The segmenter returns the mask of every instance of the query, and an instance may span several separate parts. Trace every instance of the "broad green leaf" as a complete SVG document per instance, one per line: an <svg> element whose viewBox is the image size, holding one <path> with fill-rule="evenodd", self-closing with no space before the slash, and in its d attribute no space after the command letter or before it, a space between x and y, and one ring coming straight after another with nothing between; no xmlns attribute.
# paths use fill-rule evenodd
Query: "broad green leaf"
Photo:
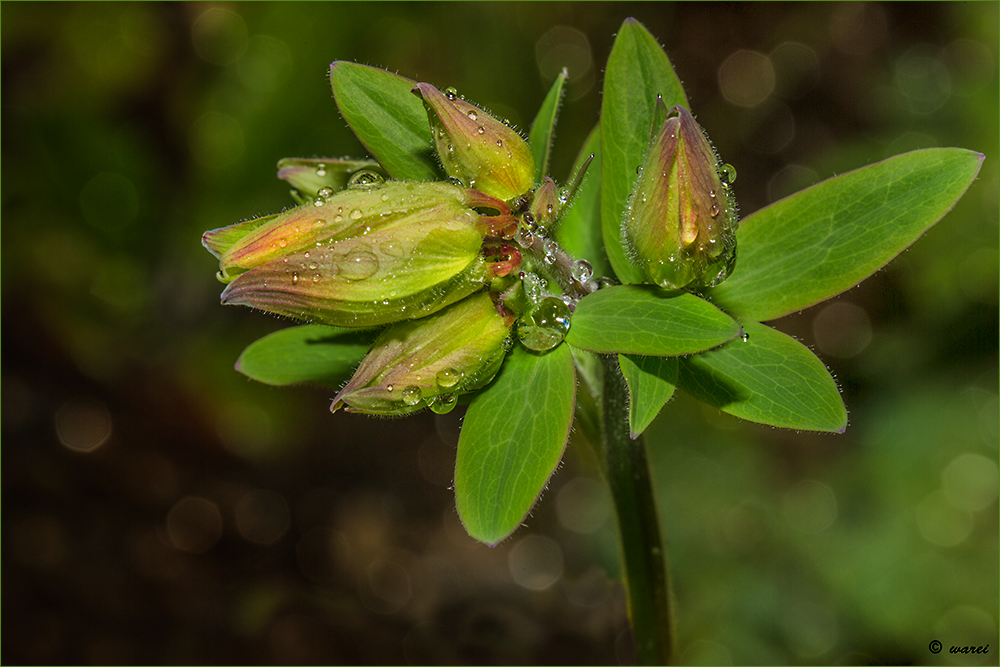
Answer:
<svg viewBox="0 0 1000 667"><path fill-rule="evenodd" d="M321 325L303 325L283 329L257 340L246 348L236 363L236 370L260 382L275 385L285 385L304 382L315 382L335 386L348 377L368 350L376 332Z"/></svg>
<svg viewBox="0 0 1000 667"><path fill-rule="evenodd" d="M541 182L544 177L548 175L549 161L553 136L559 109L564 92L564 85L568 77L568 71L563 69L552 86L537 114L532 125L529 135L529 143L536 166L535 182Z"/></svg>
<svg viewBox="0 0 1000 667"><path fill-rule="evenodd" d="M646 429L674 393L678 369L677 357L662 357L618 354L618 358L620 367L629 389L629 421L631 438L636 439Z"/></svg>
<svg viewBox="0 0 1000 667"><path fill-rule="evenodd" d="M837 386L824 365L809 349L789 336L757 322L745 322L746 339L733 341L716 349L680 359L677 386L695 398L742 419L779 427L816 431L843 432L847 423L847 413Z"/></svg>
<svg viewBox="0 0 1000 667"><path fill-rule="evenodd" d="M629 197L637 177L636 170L642 163L648 146L657 97L661 95L668 108L679 104L689 108L685 93L665 53L656 40L640 23L630 18L624 22L617 36L606 66L601 113L602 175L601 209L603 236L610 262L622 283L637 283L643 280L642 270L630 262L621 236L621 224Z"/></svg>
<svg viewBox="0 0 1000 667"><path fill-rule="evenodd" d="M420 99L410 92L417 82L381 69L338 60L331 66L330 77L335 99L342 116L367 149L393 178L415 180L437 180L441 178L434 156L431 131L426 111Z"/></svg>
<svg viewBox="0 0 1000 667"><path fill-rule="evenodd" d="M668 356L689 354L713 348L741 334L740 324L706 301L689 293L664 290L653 286L621 285L606 288L593 293L580 300L572 316L570 328L565 340L573 346L596 352Z"/></svg>
<svg viewBox="0 0 1000 667"><path fill-rule="evenodd" d="M738 258L734 272L726 282L711 291L713 301L734 314L759 321L770 320L798 311L849 289L882 267L945 215L975 179L984 156L957 147L913 151L831 178L768 206L743 220L738 231Z"/></svg>
<svg viewBox="0 0 1000 667"><path fill-rule="evenodd" d="M519 345L514 348L494 382L471 400L459 438L455 477L455 490L458 513L468 533L474 538L490 545L495 545L512 533L520 524L537 499L560 460L568 438L574 410L576 380L572 355L568 346L562 345L543 355L533 354Z"/></svg>
<svg viewBox="0 0 1000 667"><path fill-rule="evenodd" d="M590 156L594 155L582 183L571 201L569 210L563 216L556 231L556 237L562 246L573 256L578 259L585 259L591 263L595 277L611 276L611 267L605 253L600 218L600 189L601 177L600 133L598 125L589 135L577 158L571 173L575 175Z"/></svg>

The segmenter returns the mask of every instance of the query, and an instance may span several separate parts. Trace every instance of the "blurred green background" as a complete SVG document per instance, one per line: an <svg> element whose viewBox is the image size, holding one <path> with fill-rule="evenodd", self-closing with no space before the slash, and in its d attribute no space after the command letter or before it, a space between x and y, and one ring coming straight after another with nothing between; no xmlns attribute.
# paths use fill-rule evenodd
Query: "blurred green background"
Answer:
<svg viewBox="0 0 1000 667"><path fill-rule="evenodd" d="M554 176L561 180L598 116L603 65L621 20L634 15L661 41L686 87L695 113L739 178L734 187L744 215L813 182L915 147L959 146L986 153L979 179L948 216L889 267L839 298L775 323L813 348L837 377L852 419L846 435L795 434L742 422L678 396L647 433L676 593L679 662L722 664L996 664L998 596L998 87L996 3L679 3L259 3L2 3L2 209L3 663L503 663L610 664L631 659L608 500L575 443L523 530L492 550L463 535L449 490L460 412L387 421L328 412L330 391L260 386L234 372L233 363L247 343L291 323L218 303L217 265L200 244L201 232L292 204L273 167L281 157L363 156L336 110L325 74L339 58L375 65L461 93L526 130L552 79L566 65L571 81L557 135ZM949 647L989 643L988 655L950 654ZM934 638L946 647L938 656L927 649Z"/></svg>

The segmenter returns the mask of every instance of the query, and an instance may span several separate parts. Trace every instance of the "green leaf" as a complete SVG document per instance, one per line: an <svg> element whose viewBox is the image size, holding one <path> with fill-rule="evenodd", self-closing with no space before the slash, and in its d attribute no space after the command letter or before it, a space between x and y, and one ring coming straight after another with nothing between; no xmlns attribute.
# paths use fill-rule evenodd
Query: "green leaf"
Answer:
<svg viewBox="0 0 1000 667"><path fill-rule="evenodd" d="M572 354L568 346L562 345L543 355L536 355L519 346L515 347L492 384L472 399L459 438L455 477L456 502L460 518L471 537L494 546L512 533L520 524L537 499L560 460L568 438L573 415L576 381Z"/></svg>
<svg viewBox="0 0 1000 667"><path fill-rule="evenodd" d="M955 147L908 152L824 181L762 209L742 221L738 233L738 260L731 278L710 292L714 301L733 314L760 321L771 320L823 301L852 287L878 270L914 241L950 210L977 176L983 155Z"/></svg>
<svg viewBox="0 0 1000 667"><path fill-rule="evenodd" d="M548 175L549 161L554 131L560 105L564 92L564 85L568 77L568 71L564 68L556 79L534 119L529 135L529 143L536 166L535 182L541 182L544 177Z"/></svg>
<svg viewBox="0 0 1000 667"><path fill-rule="evenodd" d="M678 104L690 108L685 93L665 53L652 35L637 21L630 18L624 22L617 36L606 66L601 113L602 177L601 211L603 234L609 260L622 283L638 283L643 281L643 271L630 262L621 236L621 225L627 202L637 176L636 170L642 163L648 146L657 98L659 94L668 108Z"/></svg>
<svg viewBox="0 0 1000 667"><path fill-rule="evenodd" d="M674 393L677 380L678 362L676 357L639 356L619 354L618 359L620 368L629 389L629 422L631 439L636 439L649 425Z"/></svg>
<svg viewBox="0 0 1000 667"><path fill-rule="evenodd" d="M681 359L677 386L695 398L742 419L779 427L816 431L843 432L847 423L847 413L837 386L824 365L809 349L789 336L757 322L744 322L747 340L735 340L719 348Z"/></svg>
<svg viewBox="0 0 1000 667"><path fill-rule="evenodd" d="M424 181L441 179L434 153L431 131L426 111L420 99L410 92L417 82L381 69L338 60L331 66L330 77L335 99L342 116L367 149L393 178Z"/></svg>
<svg viewBox="0 0 1000 667"><path fill-rule="evenodd" d="M571 202L569 209L563 216L556 231L556 236L563 248L577 259L585 259L591 263L594 277L611 276L611 267L605 252L600 217L601 158L600 149L600 128L596 125L583 146L577 158L571 173L575 175L590 156L594 155L583 181Z"/></svg>
<svg viewBox="0 0 1000 667"><path fill-rule="evenodd" d="M665 290L653 286L623 285L605 288L589 295L580 300L572 316L570 328L565 340L573 346L600 353L621 353L668 356L690 354L715 347L741 334L740 324L706 301L692 294Z"/></svg>
<svg viewBox="0 0 1000 667"><path fill-rule="evenodd" d="M315 382L332 386L338 385L351 374L369 348L377 332L320 325L303 325L280 330L256 341L246 348L236 363L236 370L255 380L272 385L285 385L306 382Z"/></svg>

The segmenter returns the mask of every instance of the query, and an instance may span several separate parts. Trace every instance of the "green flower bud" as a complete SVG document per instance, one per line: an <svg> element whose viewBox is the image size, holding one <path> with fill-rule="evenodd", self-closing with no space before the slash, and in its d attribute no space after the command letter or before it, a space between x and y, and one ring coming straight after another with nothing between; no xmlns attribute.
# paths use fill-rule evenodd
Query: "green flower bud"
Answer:
<svg viewBox="0 0 1000 667"><path fill-rule="evenodd" d="M634 261L643 268L649 280L662 287L675 289L717 285L727 278L735 265L737 214L729 183L731 173L727 168L725 183L720 177L721 165L704 132L685 108L678 105L653 138L626 211L623 228L624 239Z"/></svg>
<svg viewBox="0 0 1000 667"><path fill-rule="evenodd" d="M529 146L518 133L483 110L463 100L451 91L443 93L430 84L420 82L412 91L421 97L427 110L439 159L448 176L457 178L464 184L505 201L512 201L526 194L534 185L535 162Z"/></svg>
<svg viewBox="0 0 1000 667"><path fill-rule="evenodd" d="M335 325L366 327L426 316L479 290L495 274L493 265L480 250L495 218L482 216L470 207L469 201L479 202L483 195L446 183L392 181L351 188L280 214L205 233L202 241L220 260L219 279L229 284L222 295L222 303L247 305L280 315Z"/></svg>
<svg viewBox="0 0 1000 667"><path fill-rule="evenodd" d="M512 317L500 311L487 292L482 292L456 303L430 317L394 324L379 336L351 379L333 400L332 411L346 405L346 411L391 416L400 416L428 407L437 412L447 412L454 406L458 396L482 388L496 375L504 358Z"/></svg>
<svg viewBox="0 0 1000 667"><path fill-rule="evenodd" d="M556 187L554 181L549 177L545 177L543 183L535 190L530 207L534 222L544 230L551 230L560 212L560 204Z"/></svg>

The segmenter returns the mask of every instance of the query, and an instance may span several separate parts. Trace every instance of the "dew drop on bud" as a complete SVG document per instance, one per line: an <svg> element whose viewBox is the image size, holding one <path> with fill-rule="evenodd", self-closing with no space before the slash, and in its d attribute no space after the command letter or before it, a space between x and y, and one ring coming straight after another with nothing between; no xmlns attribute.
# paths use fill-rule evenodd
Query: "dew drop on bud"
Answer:
<svg viewBox="0 0 1000 667"><path fill-rule="evenodd" d="M457 404L457 395L451 394L440 396L428 406L431 411L437 414L446 414L452 411Z"/></svg>
<svg viewBox="0 0 1000 667"><path fill-rule="evenodd" d="M340 275L348 280L362 280L370 277L378 271L379 267L379 262L377 257L369 251L361 248L356 248L345 255L340 266Z"/></svg>
<svg viewBox="0 0 1000 667"><path fill-rule="evenodd" d="M352 174L347 184L347 188L358 189L364 188L369 189L384 183L384 178L376 172L368 170L360 170Z"/></svg>
<svg viewBox="0 0 1000 667"><path fill-rule="evenodd" d="M421 389L417 386L411 385L404 388L401 393L401 399L407 406L416 406L421 400Z"/></svg>
<svg viewBox="0 0 1000 667"><path fill-rule="evenodd" d="M713 218L718 216L721 210L717 203L713 202L710 209L710 214Z"/></svg>
<svg viewBox="0 0 1000 667"><path fill-rule="evenodd" d="M736 179L736 170L731 164L725 163L719 169L719 174L720 180L724 186L731 185Z"/></svg>
<svg viewBox="0 0 1000 667"><path fill-rule="evenodd" d="M436 382L438 386L447 389L455 386L460 380L462 376L461 372L453 368L444 368L436 375Z"/></svg>
<svg viewBox="0 0 1000 667"><path fill-rule="evenodd" d="M532 245L534 238L532 232L526 227L519 227L515 235L515 238L518 244L523 248L527 248Z"/></svg>
<svg viewBox="0 0 1000 667"><path fill-rule="evenodd" d="M476 111L470 109L467 113L468 117L472 120L477 120L478 118Z"/></svg>
<svg viewBox="0 0 1000 667"><path fill-rule="evenodd" d="M542 352L550 350L559 345L563 340L570 327L570 308L560 299L552 296L543 298L536 307L519 321L517 331L521 343L527 348L534 351Z"/></svg>
<svg viewBox="0 0 1000 667"><path fill-rule="evenodd" d="M322 188L317 192L318 197L324 198L328 198L336 192L332 187L326 186Z"/></svg>
<svg viewBox="0 0 1000 667"><path fill-rule="evenodd" d="M452 100L456 99L458 96L457 90L453 87L447 87L444 92L447 99Z"/></svg>
<svg viewBox="0 0 1000 667"><path fill-rule="evenodd" d="M355 209L350 212L350 218L353 220L357 220L361 218L363 214L361 210L359 209Z"/></svg>
<svg viewBox="0 0 1000 667"><path fill-rule="evenodd" d="M593 267L586 259L580 259L575 262L572 269L572 275L574 280L583 283L587 282L593 276Z"/></svg>
<svg viewBox="0 0 1000 667"><path fill-rule="evenodd" d="M316 171L316 176L322 177L326 176L326 164L321 162L317 164Z"/></svg>
<svg viewBox="0 0 1000 667"><path fill-rule="evenodd" d="M298 272L293 272L292 277L292 283L297 285L299 278Z"/></svg>

